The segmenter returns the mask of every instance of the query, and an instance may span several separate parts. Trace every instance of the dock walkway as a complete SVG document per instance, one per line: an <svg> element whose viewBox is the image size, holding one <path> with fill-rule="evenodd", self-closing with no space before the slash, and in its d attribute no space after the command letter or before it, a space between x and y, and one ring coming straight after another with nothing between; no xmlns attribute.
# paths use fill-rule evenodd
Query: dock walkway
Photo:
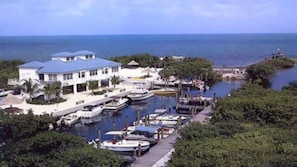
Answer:
<svg viewBox="0 0 297 167"><path fill-rule="evenodd" d="M78 105L74 107L59 111L58 111L54 113L53 114L54 117L57 117L65 115L79 110L83 108L83 106L91 104L102 104L110 101L113 99L110 97L104 97L103 99L97 100L90 102L84 104ZM130 95L130 91L127 91L114 95L113 96L123 97L128 95L129 93Z"/></svg>
<svg viewBox="0 0 297 167"><path fill-rule="evenodd" d="M171 155L174 150L174 146L176 142L176 140L179 136L177 129L173 134L168 137L164 139L162 139L144 155L135 159L137 160L130 166L135 167L161 167L166 166L166 164L170 158ZM206 118L208 118L210 113L212 113L212 110L210 106L204 108L201 112L191 118L190 122L197 121L198 121L202 123Z"/></svg>

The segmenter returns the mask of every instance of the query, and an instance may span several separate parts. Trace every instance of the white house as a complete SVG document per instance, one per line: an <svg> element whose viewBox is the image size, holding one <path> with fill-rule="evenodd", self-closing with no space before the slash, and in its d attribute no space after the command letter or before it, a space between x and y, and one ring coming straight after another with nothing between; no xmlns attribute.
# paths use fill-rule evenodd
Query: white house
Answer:
<svg viewBox="0 0 297 167"><path fill-rule="evenodd" d="M60 81L62 85L64 94L67 93L75 93L83 91L88 90L88 85L87 87L86 82L91 80L98 81L98 86L105 85L110 85L109 80L112 75L118 76L121 69L121 64L119 63L100 58L96 58L95 53L87 50L81 50L83 51L71 52L61 52L50 55L52 57L50 61L44 62L33 61L19 66L19 81L30 79L29 78L38 80L41 85L46 82L51 82Z"/></svg>
<svg viewBox="0 0 297 167"><path fill-rule="evenodd" d="M246 69L246 68L241 67L235 68L237 67L224 67L222 68L214 68L213 70L215 71L222 76L223 79L239 79L237 80L245 79L247 74Z"/></svg>

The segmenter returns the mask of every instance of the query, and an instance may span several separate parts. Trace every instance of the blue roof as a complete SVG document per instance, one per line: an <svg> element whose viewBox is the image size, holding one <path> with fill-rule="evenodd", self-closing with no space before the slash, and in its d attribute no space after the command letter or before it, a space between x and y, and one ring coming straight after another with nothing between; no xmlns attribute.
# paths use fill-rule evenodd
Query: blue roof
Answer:
<svg viewBox="0 0 297 167"><path fill-rule="evenodd" d="M100 69L106 67L117 67L121 65L120 63L115 62L108 60L100 58L96 58L94 59L90 59L82 60L84 59L79 59L75 61L70 61L52 60L44 63L44 64L43 68L40 69L36 72L39 73L66 73L84 70Z"/></svg>
<svg viewBox="0 0 297 167"><path fill-rule="evenodd" d="M18 66L20 68L40 68L44 66L44 63L43 62L35 61L31 61L31 62L23 64Z"/></svg>
<svg viewBox="0 0 297 167"><path fill-rule="evenodd" d="M50 56L55 57L60 57L73 56L73 53L69 52L60 52L53 54Z"/></svg>
<svg viewBox="0 0 297 167"><path fill-rule="evenodd" d="M144 126L138 126L134 129L140 131L145 131L151 133L155 133L158 129L159 128Z"/></svg>
<svg viewBox="0 0 297 167"><path fill-rule="evenodd" d="M90 51L86 50L80 50L82 51L72 52L60 52L50 55L53 57L66 57L73 56L88 55L95 55L95 52Z"/></svg>
<svg viewBox="0 0 297 167"><path fill-rule="evenodd" d="M74 52L74 54L79 55L93 55L96 53L91 51L86 50L82 50L80 51Z"/></svg>

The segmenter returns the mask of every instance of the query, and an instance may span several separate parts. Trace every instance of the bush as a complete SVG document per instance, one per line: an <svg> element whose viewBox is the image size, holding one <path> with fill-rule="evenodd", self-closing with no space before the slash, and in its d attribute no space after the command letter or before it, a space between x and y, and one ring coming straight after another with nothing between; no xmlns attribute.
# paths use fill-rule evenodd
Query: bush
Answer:
<svg viewBox="0 0 297 167"><path fill-rule="evenodd" d="M96 91L95 90L94 95L101 95L107 92L107 90L103 90L101 91Z"/></svg>
<svg viewBox="0 0 297 167"><path fill-rule="evenodd" d="M58 98L52 99L48 102L47 100L46 100L38 98L33 98L32 101L28 100L27 101L28 104L44 105L48 105L53 104L64 102L67 100L62 98L56 99Z"/></svg>

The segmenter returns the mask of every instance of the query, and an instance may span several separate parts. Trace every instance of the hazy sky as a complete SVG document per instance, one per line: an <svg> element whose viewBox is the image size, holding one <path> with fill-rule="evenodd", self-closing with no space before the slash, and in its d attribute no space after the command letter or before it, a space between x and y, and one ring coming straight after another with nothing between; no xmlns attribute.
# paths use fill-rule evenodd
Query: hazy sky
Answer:
<svg viewBox="0 0 297 167"><path fill-rule="evenodd" d="M0 35L72 35L95 34L176 34L199 33L297 33L297 0L0 0Z"/></svg>

